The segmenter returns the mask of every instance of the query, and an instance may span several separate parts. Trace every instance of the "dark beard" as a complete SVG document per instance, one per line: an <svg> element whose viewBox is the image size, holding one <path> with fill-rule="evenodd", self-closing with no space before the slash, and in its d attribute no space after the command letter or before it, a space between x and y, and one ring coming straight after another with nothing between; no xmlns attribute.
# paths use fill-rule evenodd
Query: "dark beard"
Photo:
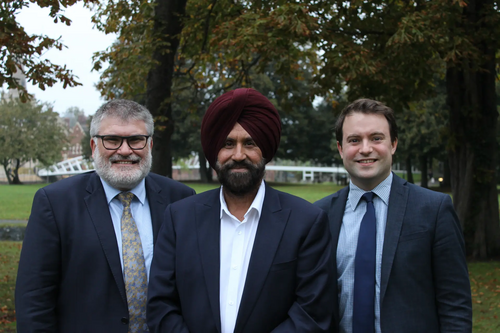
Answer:
<svg viewBox="0 0 500 333"><path fill-rule="evenodd" d="M238 162L228 162L222 165L217 161L216 170L218 176L219 182L223 185L224 189L236 196L243 196L250 193L258 188L262 179L263 179L265 172L265 161L263 158L259 163L255 165L245 160ZM249 172L237 172L239 173L229 172L234 168L246 168Z"/></svg>

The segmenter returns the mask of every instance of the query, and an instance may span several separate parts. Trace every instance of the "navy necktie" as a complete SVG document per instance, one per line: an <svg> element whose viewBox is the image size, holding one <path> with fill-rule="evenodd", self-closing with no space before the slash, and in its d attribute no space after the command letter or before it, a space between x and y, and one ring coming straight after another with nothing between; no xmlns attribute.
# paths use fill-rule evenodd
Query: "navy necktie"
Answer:
<svg viewBox="0 0 500 333"><path fill-rule="evenodd" d="M373 203L374 192L367 192L362 196L367 202L367 209L360 226L355 262L354 298L353 305L353 333L374 333L375 319L374 309L375 301L375 277L376 255L376 222L375 211Z"/></svg>

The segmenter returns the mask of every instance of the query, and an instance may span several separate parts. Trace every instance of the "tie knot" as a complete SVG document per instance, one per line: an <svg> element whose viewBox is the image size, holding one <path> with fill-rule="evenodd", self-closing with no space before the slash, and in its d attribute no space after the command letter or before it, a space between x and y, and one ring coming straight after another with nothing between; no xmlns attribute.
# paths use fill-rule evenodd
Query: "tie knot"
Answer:
<svg viewBox="0 0 500 333"><path fill-rule="evenodd" d="M367 192L363 194L362 198L363 198L368 202L373 202L373 198L375 194L372 192Z"/></svg>
<svg viewBox="0 0 500 333"><path fill-rule="evenodd" d="M132 200L133 200L134 196L135 195L131 192L122 192L118 194L118 198L121 202L124 207L129 207Z"/></svg>

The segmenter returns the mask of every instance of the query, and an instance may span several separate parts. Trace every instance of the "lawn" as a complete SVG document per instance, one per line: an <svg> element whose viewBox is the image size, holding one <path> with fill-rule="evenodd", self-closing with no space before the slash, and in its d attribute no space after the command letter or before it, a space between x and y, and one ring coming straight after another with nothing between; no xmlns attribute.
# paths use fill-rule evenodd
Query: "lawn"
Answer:
<svg viewBox="0 0 500 333"><path fill-rule="evenodd" d="M2 203L0 206L0 220L27 220L30 214L33 197L36 191L47 184L31 184L29 185L0 185L0 202Z"/></svg>
<svg viewBox="0 0 500 333"><path fill-rule="evenodd" d="M0 206L0 220L27 220L30 214L32 202L35 192L47 184L21 185L2 185L0 187L0 202L3 202ZM329 184L272 184L276 189L302 197L308 201L313 202L340 189L340 186ZM186 183L198 193L200 193L220 186L216 183L208 184L196 183Z"/></svg>
<svg viewBox="0 0 500 333"><path fill-rule="evenodd" d="M15 332L14 294L15 282L21 246L21 242L0 241L0 332Z"/></svg>
<svg viewBox="0 0 500 333"><path fill-rule="evenodd" d="M500 262L474 262L469 264L470 276L473 300L473 312L474 332L500 332L500 288ZM0 333L15 332L14 290L15 280L21 246L21 242L16 242L0 241Z"/></svg>
<svg viewBox="0 0 500 333"><path fill-rule="evenodd" d="M500 332L500 262L473 262L469 264L471 285L473 298L474 322L474 332ZM0 241L0 332L15 332L14 289L15 279L21 243L17 242ZM29 216L33 197L37 189L46 185L44 184L24 185L18 186L0 185L0 220L27 220ZM315 201L340 189L341 186L330 184L270 184L276 189L299 196L311 202ZM186 183L198 193L218 187L218 184Z"/></svg>

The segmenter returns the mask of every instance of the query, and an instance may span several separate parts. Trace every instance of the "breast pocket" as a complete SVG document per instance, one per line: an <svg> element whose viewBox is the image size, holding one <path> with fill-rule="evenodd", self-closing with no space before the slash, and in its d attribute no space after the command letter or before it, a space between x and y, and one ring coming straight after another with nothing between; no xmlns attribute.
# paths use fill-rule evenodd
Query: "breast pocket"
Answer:
<svg viewBox="0 0 500 333"><path fill-rule="evenodd" d="M429 230L417 230L419 231L414 231L407 233L402 233L399 239L399 243L405 242L413 240L418 239L425 237L429 234Z"/></svg>
<svg viewBox="0 0 500 333"><path fill-rule="evenodd" d="M296 267L297 260L296 258L292 260L280 263L273 264L270 270L273 271L286 270L291 269Z"/></svg>

